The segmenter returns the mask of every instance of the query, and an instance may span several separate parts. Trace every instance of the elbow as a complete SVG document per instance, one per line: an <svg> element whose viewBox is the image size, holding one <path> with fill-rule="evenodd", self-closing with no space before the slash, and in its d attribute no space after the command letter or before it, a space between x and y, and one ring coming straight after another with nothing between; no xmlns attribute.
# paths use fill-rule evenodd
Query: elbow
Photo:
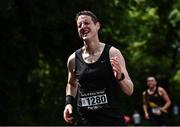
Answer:
<svg viewBox="0 0 180 127"><path fill-rule="evenodd" d="M129 96L131 96L133 93L133 89L131 89L127 92L125 93Z"/></svg>
<svg viewBox="0 0 180 127"><path fill-rule="evenodd" d="M132 86L130 90L129 95L130 96L133 94L134 90L134 85L132 83Z"/></svg>
<svg viewBox="0 0 180 127"><path fill-rule="evenodd" d="M133 94L134 90L134 84L131 82L129 85L129 89L127 95L130 96Z"/></svg>
<svg viewBox="0 0 180 127"><path fill-rule="evenodd" d="M166 102L166 104L169 108L171 105L171 100L169 98Z"/></svg>
<svg viewBox="0 0 180 127"><path fill-rule="evenodd" d="M133 94L133 90L127 95L131 96Z"/></svg>
<svg viewBox="0 0 180 127"><path fill-rule="evenodd" d="M128 81L128 83L124 82L124 85L122 82L121 87L122 91L129 96L131 96L132 95L134 90L134 86L133 83L129 83Z"/></svg>

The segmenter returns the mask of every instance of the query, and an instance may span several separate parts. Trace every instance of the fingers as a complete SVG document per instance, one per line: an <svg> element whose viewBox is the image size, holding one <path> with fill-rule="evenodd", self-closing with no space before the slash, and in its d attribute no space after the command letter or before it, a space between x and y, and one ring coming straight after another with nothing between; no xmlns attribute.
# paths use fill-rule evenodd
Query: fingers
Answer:
<svg viewBox="0 0 180 127"><path fill-rule="evenodd" d="M117 57L112 57L110 60L113 65L118 66L119 66L119 62Z"/></svg>
<svg viewBox="0 0 180 127"><path fill-rule="evenodd" d="M68 123L71 124L73 124L73 119L75 118L71 117L68 117L64 120Z"/></svg>
<svg viewBox="0 0 180 127"><path fill-rule="evenodd" d="M67 123L72 124L73 120L72 111L72 106L67 105L65 108L64 113L64 119Z"/></svg>
<svg viewBox="0 0 180 127"><path fill-rule="evenodd" d="M118 62L117 58L111 58L111 60L110 61L113 68L114 69L118 71L119 70L120 72L121 69L119 61Z"/></svg>
<svg viewBox="0 0 180 127"><path fill-rule="evenodd" d="M66 111L64 114L64 118L67 123L72 124L73 119L72 114L72 112L70 115L69 111Z"/></svg>
<svg viewBox="0 0 180 127"><path fill-rule="evenodd" d="M145 114L145 119L149 119L149 114Z"/></svg>
<svg viewBox="0 0 180 127"><path fill-rule="evenodd" d="M110 60L112 67L116 78L121 72L121 66L119 62L117 57L112 57Z"/></svg>
<svg viewBox="0 0 180 127"><path fill-rule="evenodd" d="M144 118L148 120L149 118L149 116L147 116Z"/></svg>

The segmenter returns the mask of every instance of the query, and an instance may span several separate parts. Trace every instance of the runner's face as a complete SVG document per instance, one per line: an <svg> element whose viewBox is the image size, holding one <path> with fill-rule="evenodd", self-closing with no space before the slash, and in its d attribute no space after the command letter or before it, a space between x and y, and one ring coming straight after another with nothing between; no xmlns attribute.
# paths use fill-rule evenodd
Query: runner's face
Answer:
<svg viewBox="0 0 180 127"><path fill-rule="evenodd" d="M149 88L154 88L156 85L156 81L154 77L151 77L147 78L147 84Z"/></svg>
<svg viewBox="0 0 180 127"><path fill-rule="evenodd" d="M99 28L99 24L98 22L96 23L93 22L91 17L86 15L80 15L77 20L77 25L78 33L81 39L84 41L88 40L96 36L98 32Z"/></svg>

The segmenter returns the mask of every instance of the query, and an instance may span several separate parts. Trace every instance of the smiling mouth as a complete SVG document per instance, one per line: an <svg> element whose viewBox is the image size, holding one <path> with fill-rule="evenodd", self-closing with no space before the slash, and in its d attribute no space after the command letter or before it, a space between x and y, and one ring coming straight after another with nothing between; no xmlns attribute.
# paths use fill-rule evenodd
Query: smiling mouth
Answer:
<svg viewBox="0 0 180 127"><path fill-rule="evenodd" d="M82 37L85 37L89 34L82 34Z"/></svg>
<svg viewBox="0 0 180 127"><path fill-rule="evenodd" d="M81 33L81 35L82 37L86 37L89 33L90 32L85 32Z"/></svg>
<svg viewBox="0 0 180 127"><path fill-rule="evenodd" d="M85 37L91 32L87 29L83 29L85 30L81 31L81 36L84 37Z"/></svg>

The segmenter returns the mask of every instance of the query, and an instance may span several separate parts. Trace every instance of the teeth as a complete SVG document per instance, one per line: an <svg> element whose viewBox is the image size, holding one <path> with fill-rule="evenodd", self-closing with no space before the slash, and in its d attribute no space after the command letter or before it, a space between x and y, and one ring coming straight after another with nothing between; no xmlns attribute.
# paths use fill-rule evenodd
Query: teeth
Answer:
<svg viewBox="0 0 180 127"><path fill-rule="evenodd" d="M85 33L85 34L89 32L89 30L88 29L84 29L83 33Z"/></svg>
<svg viewBox="0 0 180 127"><path fill-rule="evenodd" d="M86 37L87 35L90 31L87 29L83 29L81 32L81 36Z"/></svg>
<svg viewBox="0 0 180 127"><path fill-rule="evenodd" d="M83 32L82 35L84 36L88 36L86 35L90 32Z"/></svg>
<svg viewBox="0 0 180 127"><path fill-rule="evenodd" d="M84 31L84 34L86 34L90 31Z"/></svg>

